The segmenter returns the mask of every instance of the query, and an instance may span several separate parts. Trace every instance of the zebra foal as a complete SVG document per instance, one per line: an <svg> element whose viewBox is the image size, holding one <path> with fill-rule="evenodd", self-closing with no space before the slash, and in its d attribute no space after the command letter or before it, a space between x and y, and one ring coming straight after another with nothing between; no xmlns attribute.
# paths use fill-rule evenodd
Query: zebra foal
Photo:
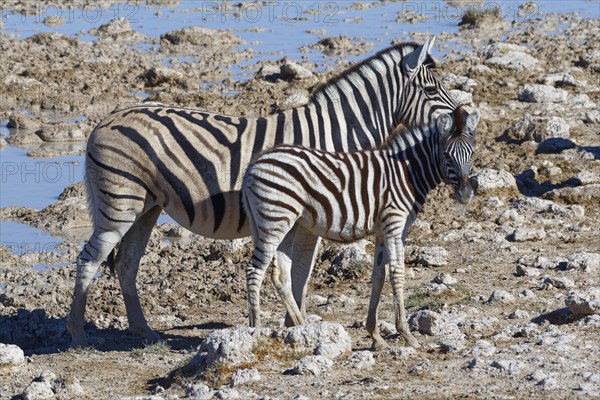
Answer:
<svg viewBox="0 0 600 400"><path fill-rule="evenodd" d="M441 114L433 124L394 133L381 149L344 153L336 153L287 145L276 147L261 154L247 169L242 188L243 203L248 216L255 249L246 270L250 326L260 326L260 288L267 268L275 257L272 279L294 323L304 323L303 317L292 296L289 263L279 263L275 253L293 248L293 237L300 232L342 242L354 241L372 233L376 233L376 253L372 279L372 289L367 322L367 328L373 340L373 347L383 347L385 343L377 328L377 313L381 290L385 279L385 264L389 261L395 304L395 326L410 346L420 347L408 328L404 306L403 289L405 275L404 258L404 244L409 227L413 223L429 192L444 180L454 187L457 201L468 204L474 193L469 177L471 161L475 143L475 129L479 121L479 111L468 114L460 107L451 114Z"/></svg>

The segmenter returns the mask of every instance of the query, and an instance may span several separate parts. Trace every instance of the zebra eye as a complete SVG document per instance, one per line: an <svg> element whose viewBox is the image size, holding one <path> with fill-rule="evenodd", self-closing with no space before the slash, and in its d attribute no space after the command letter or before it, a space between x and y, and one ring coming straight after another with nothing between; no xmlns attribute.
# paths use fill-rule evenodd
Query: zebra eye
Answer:
<svg viewBox="0 0 600 400"><path fill-rule="evenodd" d="M437 92L437 87L435 86L425 86L424 89L425 93L429 95L435 95Z"/></svg>

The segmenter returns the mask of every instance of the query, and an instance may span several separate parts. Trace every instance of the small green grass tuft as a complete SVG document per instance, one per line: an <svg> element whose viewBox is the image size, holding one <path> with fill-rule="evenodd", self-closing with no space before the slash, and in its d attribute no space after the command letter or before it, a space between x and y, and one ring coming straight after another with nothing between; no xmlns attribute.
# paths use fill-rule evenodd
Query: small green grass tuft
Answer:
<svg viewBox="0 0 600 400"><path fill-rule="evenodd" d="M171 350L170 346L164 341L160 341L150 344L145 347L133 349L131 352L131 357L138 359L143 357L144 355L149 354L160 355L164 355L168 354Z"/></svg>

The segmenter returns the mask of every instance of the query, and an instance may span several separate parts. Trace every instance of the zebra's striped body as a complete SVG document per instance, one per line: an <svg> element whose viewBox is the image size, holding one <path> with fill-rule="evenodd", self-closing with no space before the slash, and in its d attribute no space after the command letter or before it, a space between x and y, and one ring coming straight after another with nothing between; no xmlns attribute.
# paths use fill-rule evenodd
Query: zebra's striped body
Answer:
<svg viewBox="0 0 600 400"><path fill-rule="evenodd" d="M377 306L385 272L385 259L389 260L392 281L396 303L396 327L410 345L419 346L407 327L402 294L404 277L403 244L409 227L415 219L429 192L445 179L455 187L458 201L469 202L474 193L469 178L471 157L474 149L474 132L480 117L477 111L468 116L459 108L452 114L442 114L435 124L422 128L416 127L401 133L395 133L383 149L344 153L335 153L295 146L279 146L262 154L248 167L242 189L244 205L248 216L255 246L251 262L247 269L248 294L251 326L259 325L259 291L266 270L278 250L293 258L298 256L292 237L299 231L337 241L350 242L375 232L377 239L377 249L373 277L373 289L368 321L368 328L377 347L384 343L376 329ZM292 297L287 263L281 263L275 258L274 282L294 322L303 323L303 317Z"/></svg>
<svg viewBox="0 0 600 400"><path fill-rule="evenodd" d="M165 211L185 228L208 237L226 239L249 236L248 224L241 208L240 192L244 171L253 155L276 144L291 143L334 151L348 151L379 146L398 123L421 123L430 121L436 114L455 108L454 102L429 68L433 61L429 54L432 41L418 47L413 44L398 45L381 52L330 81L315 93L307 105L270 116L241 118L218 115L197 110L168 107L136 107L114 113L96 127L88 142L86 158L86 181L94 224L93 234L78 258L75 290L68 326L73 338L72 346L84 346L84 313L89 285L100 263L120 244L114 263L124 296L130 330L152 339L158 337L147 325L139 300L135 283L140 260L152 229L161 211ZM294 284L294 294L301 305L318 239L298 237L297 241L307 249L307 260L299 260Z"/></svg>

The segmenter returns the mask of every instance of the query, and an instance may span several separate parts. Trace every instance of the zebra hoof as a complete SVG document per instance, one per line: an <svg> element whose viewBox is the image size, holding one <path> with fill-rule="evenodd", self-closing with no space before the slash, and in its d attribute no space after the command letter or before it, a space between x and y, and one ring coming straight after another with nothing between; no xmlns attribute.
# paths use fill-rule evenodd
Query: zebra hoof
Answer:
<svg viewBox="0 0 600 400"><path fill-rule="evenodd" d="M141 337L146 342L150 343L154 343L161 340L161 338L159 334L155 331L149 328L150 327L146 327L141 329L130 328L130 332L131 332Z"/></svg>
<svg viewBox="0 0 600 400"><path fill-rule="evenodd" d="M388 345L382 338L377 338L379 339L373 339L371 348L376 351L385 349L389 346Z"/></svg>
<svg viewBox="0 0 600 400"><path fill-rule="evenodd" d="M406 345L412 347L416 349L420 348L421 346L417 340L413 337L411 336L405 338L406 342Z"/></svg>

